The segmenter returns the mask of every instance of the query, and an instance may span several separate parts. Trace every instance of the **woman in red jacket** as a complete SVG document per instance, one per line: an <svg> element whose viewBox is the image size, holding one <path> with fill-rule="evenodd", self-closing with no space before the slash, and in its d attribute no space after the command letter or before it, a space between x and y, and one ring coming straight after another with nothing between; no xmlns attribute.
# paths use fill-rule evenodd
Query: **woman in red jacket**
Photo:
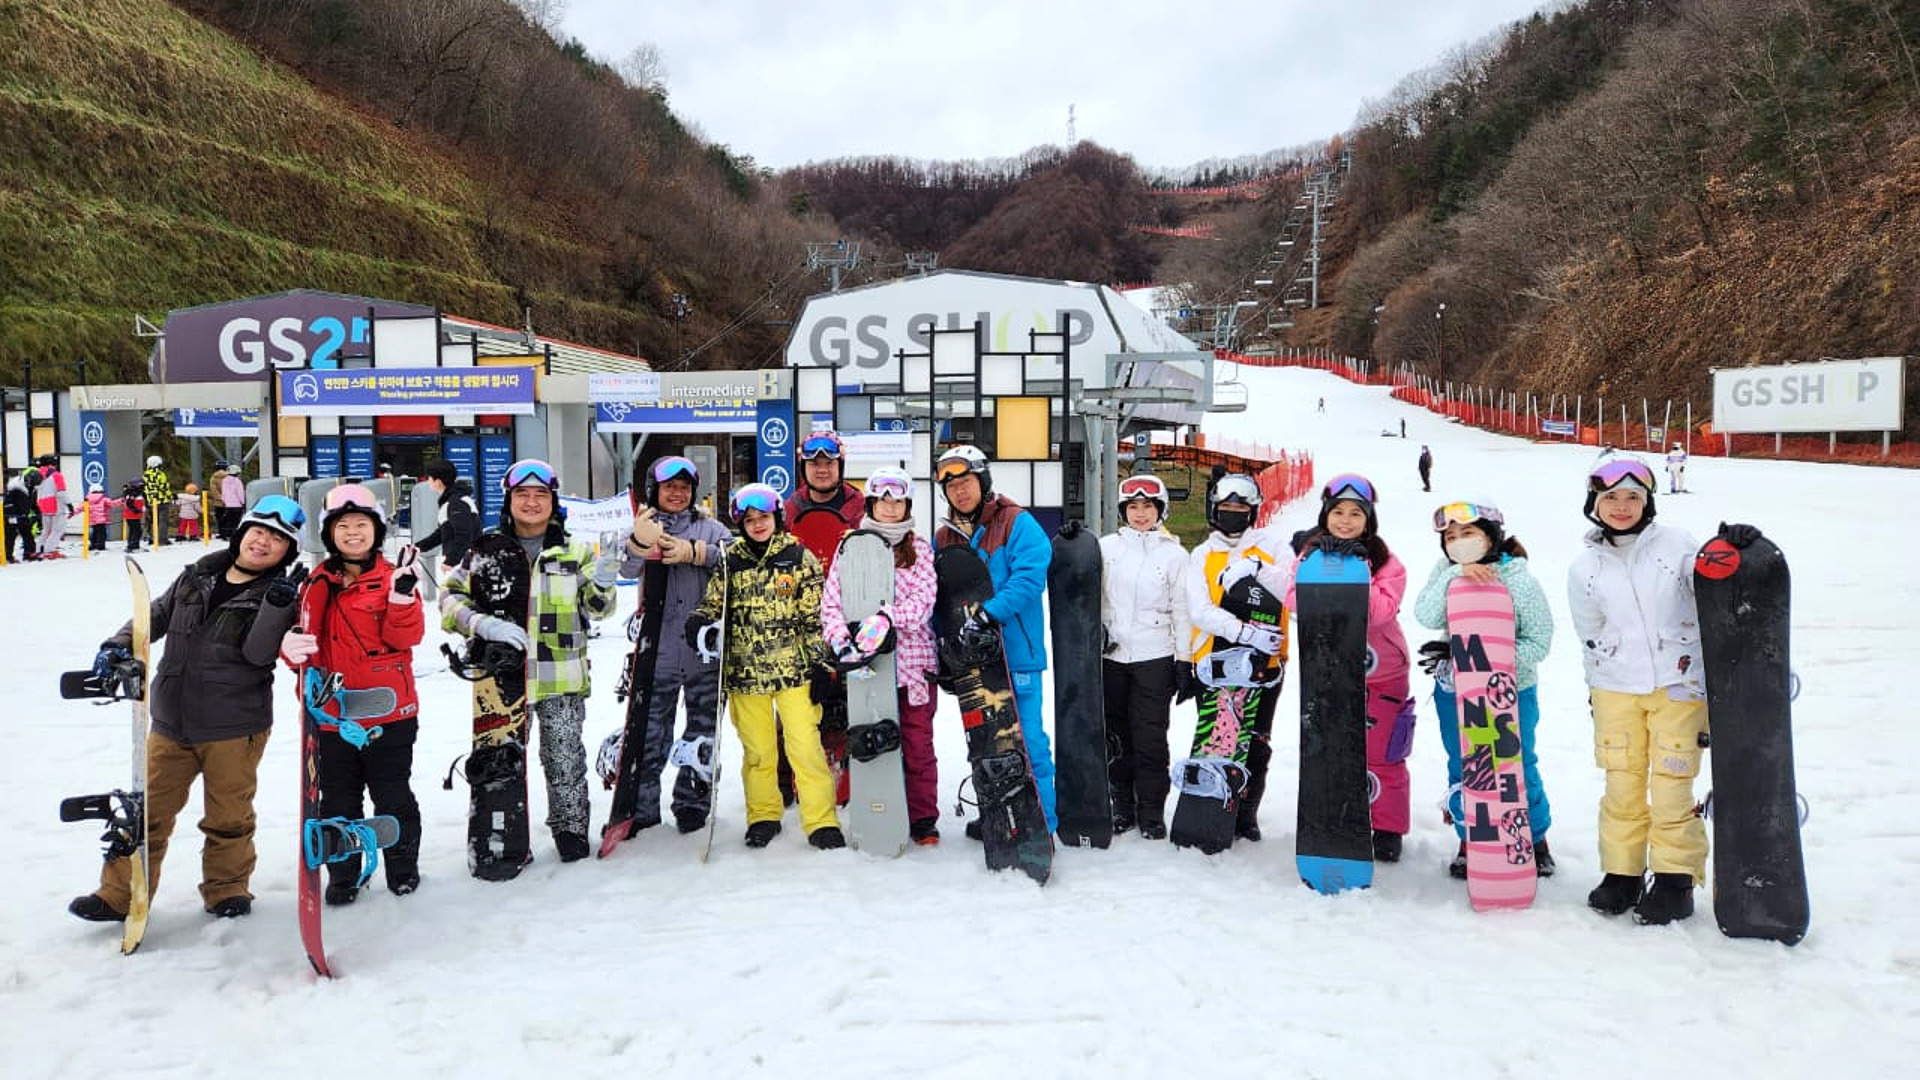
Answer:
<svg viewBox="0 0 1920 1080"><path fill-rule="evenodd" d="M360 484L344 484L328 492L320 532L329 555L302 585L299 621L283 641L282 656L293 668L318 668L340 692L318 706L331 721L318 724L320 811L325 816L362 817L362 791L370 796L375 814L390 814L400 821L401 838L383 853L387 886L399 896L417 889L420 818L410 779L419 705L412 673L412 648L423 639L424 617L416 586L415 549L408 544L392 564L381 553L386 534L386 516L372 493ZM327 905L352 903L360 889L360 858L328 863Z"/></svg>

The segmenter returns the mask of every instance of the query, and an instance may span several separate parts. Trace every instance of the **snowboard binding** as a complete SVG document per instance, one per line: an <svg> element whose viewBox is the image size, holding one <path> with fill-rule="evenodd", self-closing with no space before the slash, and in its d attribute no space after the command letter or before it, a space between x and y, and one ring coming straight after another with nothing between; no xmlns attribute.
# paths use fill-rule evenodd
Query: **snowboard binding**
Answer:
<svg viewBox="0 0 1920 1080"><path fill-rule="evenodd" d="M863 763L873 761L883 754L901 749L901 732L898 723L892 720L881 720L871 723L852 726L847 729L847 751L849 756Z"/></svg>
<svg viewBox="0 0 1920 1080"><path fill-rule="evenodd" d="M145 682L145 665L137 659L129 658L112 665L103 672L94 670L67 672L60 676L60 694L63 699L95 698L98 705L108 705L125 700L140 700L144 698Z"/></svg>
<svg viewBox="0 0 1920 1080"><path fill-rule="evenodd" d="M140 838L144 836L144 795L116 790L108 793L68 798L60 803L60 821L102 820L108 823L108 828L101 835L104 859L109 862L132 856L140 847Z"/></svg>
<svg viewBox="0 0 1920 1080"><path fill-rule="evenodd" d="M509 677L523 673L525 666L525 652L512 646L476 637L469 640L463 653L456 653L449 644L443 643L441 648L449 663L450 669L455 676L469 682L477 682L489 678Z"/></svg>
<svg viewBox="0 0 1920 1080"><path fill-rule="evenodd" d="M377 870L382 839L373 819L358 820L341 817L305 820L303 831L303 852L307 869L316 870L326 863L343 862L363 855L360 875L354 888L363 887Z"/></svg>
<svg viewBox="0 0 1920 1080"><path fill-rule="evenodd" d="M711 736L697 735L676 741L670 751L668 765L676 767L690 768L703 783L711 785L713 781L715 742Z"/></svg>

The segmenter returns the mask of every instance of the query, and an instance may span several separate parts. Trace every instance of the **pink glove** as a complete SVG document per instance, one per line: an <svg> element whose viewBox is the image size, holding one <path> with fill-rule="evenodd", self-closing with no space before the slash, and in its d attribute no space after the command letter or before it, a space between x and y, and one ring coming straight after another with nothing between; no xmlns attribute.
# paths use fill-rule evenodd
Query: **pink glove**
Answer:
<svg viewBox="0 0 1920 1080"><path fill-rule="evenodd" d="M305 665L318 651L318 641L315 635L294 630L286 633L283 637L280 653L283 660L293 667L297 668Z"/></svg>

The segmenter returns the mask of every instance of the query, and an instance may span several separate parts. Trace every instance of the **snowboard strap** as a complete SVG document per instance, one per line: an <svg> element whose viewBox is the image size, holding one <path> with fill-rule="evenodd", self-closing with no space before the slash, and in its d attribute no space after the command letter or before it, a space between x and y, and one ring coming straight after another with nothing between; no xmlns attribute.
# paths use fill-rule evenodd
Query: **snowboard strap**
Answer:
<svg viewBox="0 0 1920 1080"><path fill-rule="evenodd" d="M1245 767L1224 758L1214 757L1191 757L1175 762L1171 770L1171 778L1175 789L1182 794L1228 802L1237 797L1247 784L1248 776Z"/></svg>
<svg viewBox="0 0 1920 1080"><path fill-rule="evenodd" d="M871 762L882 754L898 750L901 745L901 731L898 723L892 720L882 720L871 723L851 726L847 732L847 753L861 763Z"/></svg>
<svg viewBox="0 0 1920 1080"><path fill-rule="evenodd" d="M671 749L668 763L673 766L691 768L704 783L711 784L713 779L714 751L714 738L705 734L678 740Z"/></svg>
<svg viewBox="0 0 1920 1080"><path fill-rule="evenodd" d="M722 623L717 621L701 627L696 640L696 650L702 664L713 664L721 659L721 649Z"/></svg>
<svg viewBox="0 0 1920 1080"><path fill-rule="evenodd" d="M378 835L368 822L340 817L323 819L306 819L303 831L303 849L307 870L317 870L325 863L345 861L357 855L363 856L361 872L355 888L363 887L378 868L379 860ZM340 850L331 854L326 853L326 837L329 830L344 834L346 841Z"/></svg>

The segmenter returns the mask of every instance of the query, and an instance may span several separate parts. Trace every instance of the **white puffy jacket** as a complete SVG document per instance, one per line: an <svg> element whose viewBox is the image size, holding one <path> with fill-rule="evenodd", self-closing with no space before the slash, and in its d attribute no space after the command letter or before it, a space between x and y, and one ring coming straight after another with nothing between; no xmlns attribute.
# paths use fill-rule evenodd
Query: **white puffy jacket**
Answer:
<svg viewBox="0 0 1920 1080"><path fill-rule="evenodd" d="M1183 660L1190 631L1184 577L1187 554L1176 537L1160 528L1146 533L1123 525L1117 533L1102 538L1103 578L1102 622L1117 648L1105 658L1127 664L1170 656Z"/></svg>
<svg viewBox="0 0 1920 1080"><path fill-rule="evenodd" d="M1568 596L1572 623L1581 646L1586 680L1592 688L1635 694L1650 693L1661 688L1679 687L1692 699L1704 695L1699 630L1692 576L1697 544L1685 531L1653 523L1623 547L1608 543L1599 529L1588 531L1585 546L1568 571Z"/></svg>

